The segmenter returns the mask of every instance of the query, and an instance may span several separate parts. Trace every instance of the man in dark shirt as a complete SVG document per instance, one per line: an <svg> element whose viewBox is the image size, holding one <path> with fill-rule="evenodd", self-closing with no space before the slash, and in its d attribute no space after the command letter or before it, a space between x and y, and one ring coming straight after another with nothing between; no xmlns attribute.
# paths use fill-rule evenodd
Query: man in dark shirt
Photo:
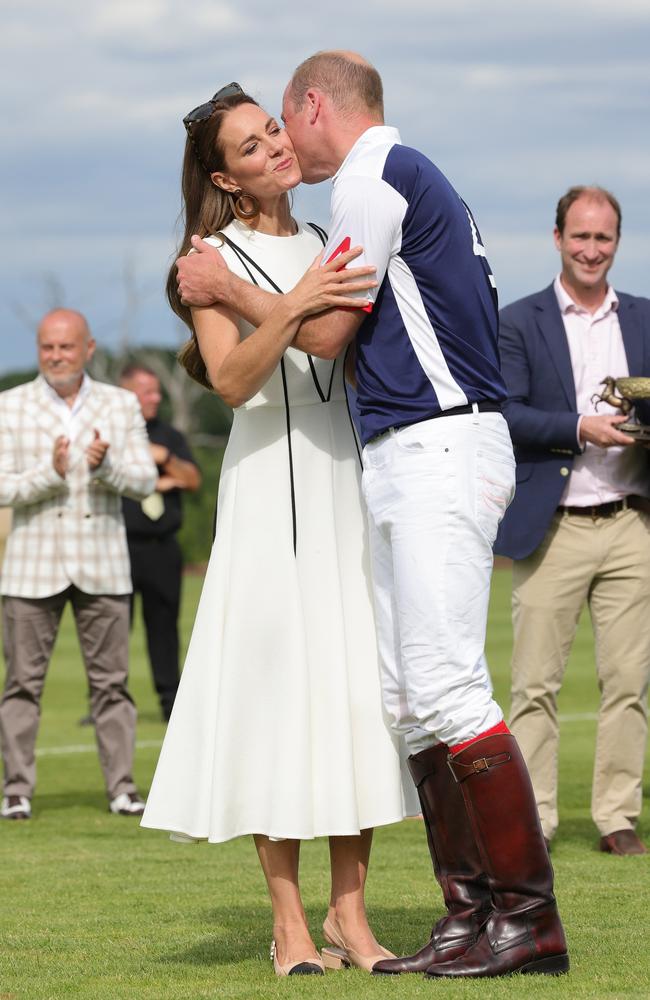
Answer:
<svg viewBox="0 0 650 1000"><path fill-rule="evenodd" d="M123 512L126 526L134 594L140 592L148 651L154 682L164 718L169 719L179 681L179 650L178 627L182 566L182 555L176 536L182 522L182 490L198 490L201 483L201 476L185 438L179 431L157 417L161 398L160 383L156 374L145 366L136 364L125 367L120 378L120 385L137 396L144 417L152 455L159 474L154 491L140 503L123 498Z"/></svg>

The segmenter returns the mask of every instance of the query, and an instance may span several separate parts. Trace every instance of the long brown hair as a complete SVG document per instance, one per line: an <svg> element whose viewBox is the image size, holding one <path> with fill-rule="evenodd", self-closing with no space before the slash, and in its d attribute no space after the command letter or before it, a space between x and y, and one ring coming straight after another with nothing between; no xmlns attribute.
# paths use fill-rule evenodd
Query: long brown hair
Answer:
<svg viewBox="0 0 650 1000"><path fill-rule="evenodd" d="M193 125L191 134L186 139L182 170L182 208L179 218L183 221L184 233L174 258L187 254L191 246L191 236L196 233L202 237L216 233L231 222L234 216L230 201L224 191L213 184L210 173L226 170L223 146L219 141L222 124L228 112L241 104L252 104L258 106L256 101L247 94L239 93L216 102L214 111L210 117ZM189 328L192 336L181 348L177 356L179 362L193 379L208 389L212 387L198 344L190 309L181 302L177 286L177 271L175 261L169 271L166 286L167 299L173 311Z"/></svg>

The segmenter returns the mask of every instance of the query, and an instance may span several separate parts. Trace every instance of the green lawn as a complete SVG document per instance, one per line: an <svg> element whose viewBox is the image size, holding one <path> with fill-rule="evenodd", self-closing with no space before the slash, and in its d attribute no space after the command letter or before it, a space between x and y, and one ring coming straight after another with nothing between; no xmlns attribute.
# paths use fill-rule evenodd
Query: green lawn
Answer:
<svg viewBox="0 0 650 1000"><path fill-rule="evenodd" d="M588 813L597 698L589 630L585 625L578 636L562 694L561 826L553 852L559 900L571 949L572 973L565 978L517 977L501 981L429 982L417 977L374 979L359 971L332 972L323 979L276 980L268 958L271 918L252 843L248 838L218 846L181 846L170 843L164 834L140 830L136 821L108 814L91 731L76 726L85 709L85 682L70 619L66 617L48 679L39 744L39 781L31 823L0 823L0 1000L44 1000L75 997L97 1000L190 1000L207 997L410 997L479 998L650 997L650 857L614 858L596 852L597 835ZM370 915L379 939L398 953L413 950L423 942L441 909L440 893L433 880L421 822L409 821L377 832L368 889ZM131 686L140 710L135 779L146 792L163 734L143 652L142 635L138 624L133 637ZM498 698L506 705L510 640L508 571L495 574L488 651ZM318 943L328 892L326 843L316 842L303 845L304 896ZM187 640L201 580L186 579L183 628ZM650 818L646 804L641 833L650 839Z"/></svg>

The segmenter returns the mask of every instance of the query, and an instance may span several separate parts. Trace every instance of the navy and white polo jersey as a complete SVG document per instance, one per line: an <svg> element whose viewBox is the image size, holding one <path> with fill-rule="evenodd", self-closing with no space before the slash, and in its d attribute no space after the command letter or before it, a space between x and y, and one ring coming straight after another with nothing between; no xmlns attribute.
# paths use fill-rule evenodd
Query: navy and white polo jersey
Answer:
<svg viewBox="0 0 650 1000"><path fill-rule="evenodd" d="M396 129L380 125L367 130L354 145L333 179L330 232L324 260L352 246L362 245L364 252L351 266L367 263L376 267L378 286L369 296L373 304L357 335L358 402L363 443L389 428L411 424L466 403L503 400L507 394L500 372L497 342L498 313L496 290L477 227L470 211L440 170L420 152L402 145Z"/></svg>

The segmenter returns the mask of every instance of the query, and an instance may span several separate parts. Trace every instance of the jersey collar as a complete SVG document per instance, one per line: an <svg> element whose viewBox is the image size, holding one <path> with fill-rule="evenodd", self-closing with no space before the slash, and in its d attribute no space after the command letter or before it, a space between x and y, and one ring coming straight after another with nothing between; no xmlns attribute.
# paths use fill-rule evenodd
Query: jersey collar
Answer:
<svg viewBox="0 0 650 1000"><path fill-rule="evenodd" d="M401 144L400 132L394 127L382 125L369 127L357 140L350 150L332 179L333 184L349 168L352 163L368 149L375 146Z"/></svg>

